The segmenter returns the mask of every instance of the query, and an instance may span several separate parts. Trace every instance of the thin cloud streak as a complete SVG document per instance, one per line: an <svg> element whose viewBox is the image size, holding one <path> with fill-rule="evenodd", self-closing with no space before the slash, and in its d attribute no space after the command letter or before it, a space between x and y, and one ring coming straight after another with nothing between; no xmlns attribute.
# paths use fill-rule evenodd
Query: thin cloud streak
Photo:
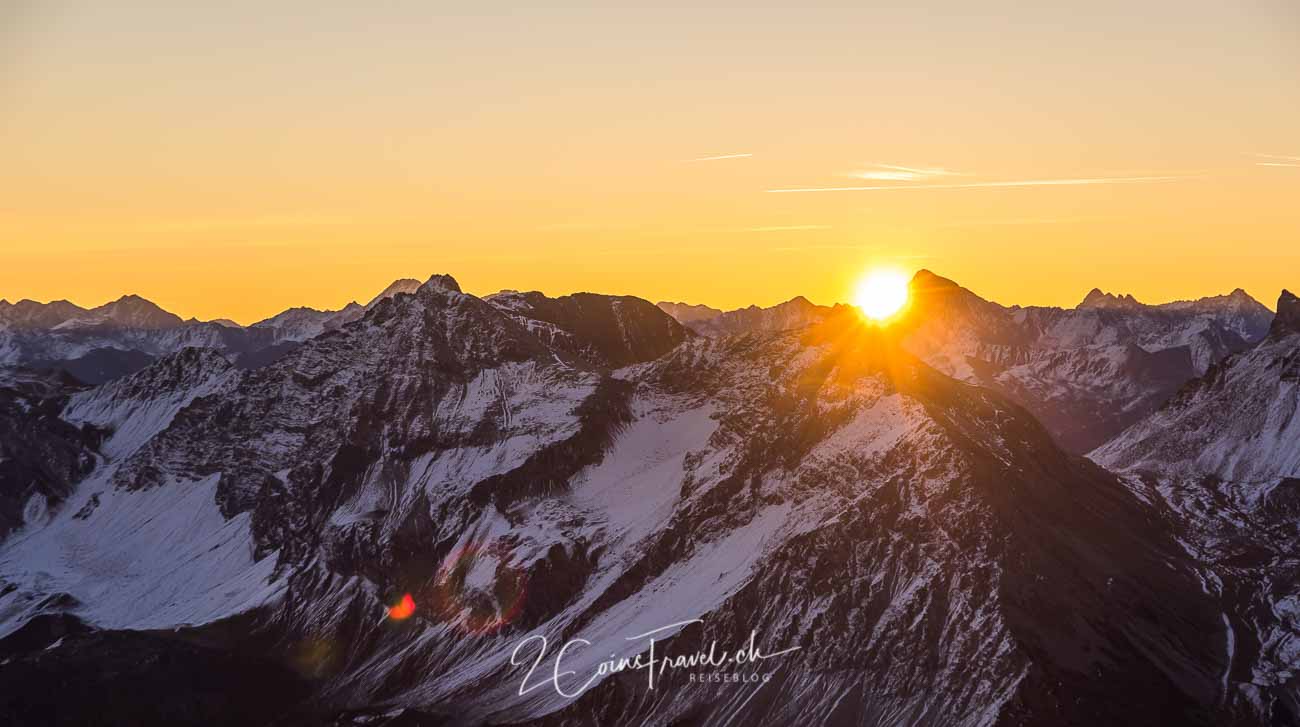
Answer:
<svg viewBox="0 0 1300 727"><path fill-rule="evenodd" d="M881 181L921 181L937 177L956 176L967 176L967 175L941 168L921 168L879 163L869 165L876 168L872 170L851 172L845 175L854 178Z"/></svg>
<svg viewBox="0 0 1300 727"><path fill-rule="evenodd" d="M1290 162L1300 162L1300 156L1277 155L1269 154L1254 154L1253 156L1260 158L1285 161Z"/></svg>
<svg viewBox="0 0 1300 727"><path fill-rule="evenodd" d="M827 230L833 228L828 225L790 225L786 226L773 226L745 228L745 232L756 232L760 233L773 232L800 231L804 231Z"/></svg>
<svg viewBox="0 0 1300 727"><path fill-rule="evenodd" d="M920 174L943 175L954 175L961 176L960 173L942 168L919 168L896 165L878 163L873 166L900 171L911 172Z"/></svg>
<svg viewBox="0 0 1300 727"><path fill-rule="evenodd" d="M819 250L871 250L880 249L880 245L864 244L820 244L818 245L802 245L780 246L770 249L774 251L796 251Z"/></svg>
<svg viewBox="0 0 1300 727"><path fill-rule="evenodd" d="M1033 225L1070 224L1129 219L1121 216L1077 216L1075 217L1041 217L977 219L961 220L939 225L940 227L1012 226Z"/></svg>
<svg viewBox="0 0 1300 727"><path fill-rule="evenodd" d="M1300 163L1267 162L1258 162L1255 166L1276 167L1300 167Z"/></svg>
<svg viewBox="0 0 1300 727"><path fill-rule="evenodd" d="M737 153L735 154L728 154L702 157L683 160L688 163L714 161L732 159L753 157L753 153Z"/></svg>
<svg viewBox="0 0 1300 727"><path fill-rule="evenodd" d="M765 190L770 193L798 193L876 191L929 190L973 189L982 188L1010 188L1044 186L1075 186L1117 184L1158 183L1177 181L1198 178L1191 176L1151 176L1147 177L1116 177L1028 180L972 183L907 185L804 188L783 188Z"/></svg>
<svg viewBox="0 0 1300 727"><path fill-rule="evenodd" d="M179 231L197 231L248 228L304 227L317 227L336 226L356 224L356 220L346 217L325 214L303 213L285 213L246 217L210 218L152 221L145 222L142 226L149 229Z"/></svg>
<svg viewBox="0 0 1300 727"><path fill-rule="evenodd" d="M844 175L851 178L878 181L918 181L930 178L934 175L917 174L911 172L887 171L871 171L851 172Z"/></svg>
<svg viewBox="0 0 1300 727"><path fill-rule="evenodd" d="M807 245L785 245L768 248L759 252L796 252L819 251L858 251L879 252L885 250L884 246L877 244L809 244ZM919 254L881 254L876 256L879 261L902 261L936 259L935 255Z"/></svg>

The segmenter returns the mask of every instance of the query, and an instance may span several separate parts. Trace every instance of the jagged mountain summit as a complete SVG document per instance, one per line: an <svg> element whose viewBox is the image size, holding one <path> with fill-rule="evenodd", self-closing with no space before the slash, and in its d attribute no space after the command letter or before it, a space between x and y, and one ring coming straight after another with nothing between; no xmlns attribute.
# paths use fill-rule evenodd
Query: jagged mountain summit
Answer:
<svg viewBox="0 0 1300 727"><path fill-rule="evenodd" d="M204 645L231 657L197 665L189 652L166 657L199 681L230 682L237 671L285 669L309 696L265 716L281 724L585 724L623 720L660 724L1036 725L1041 724L1250 724L1262 714L1224 676L1239 663L1217 596L1203 587L1204 563L1181 547L1176 530L1122 479L1063 450L1026 410L998 391L952 379L906 350L911 331L873 328L846 310L805 328L715 338L695 336L647 301L587 294L553 299L534 293L466 295L450 276L435 276L413 292L382 299L356 321L313 337L262 367L241 370L213 351L182 350L108 386L33 398L72 430L98 434L90 465L60 500L29 493L20 528L0 545L0 646L18 676L84 666L89 654L171 654L178 643ZM752 635L773 658L766 682L684 684L681 672L648 690L644 672L599 673L607 654L642 648L627 638L659 628L661 654L746 644ZM596 677L586 689L519 691L529 662L512 659L522 641L543 634L555 645L583 638L565 668ZM17 714L34 696L11 689L0 704ZM232 689L221 704L230 709L263 695ZM121 698L104 707L135 715L149 707ZM1274 704L1281 689L1264 685L1257 705Z"/></svg>
<svg viewBox="0 0 1300 727"><path fill-rule="evenodd" d="M1176 320L1182 320L1181 326L1188 329L1187 320L1201 324L1203 330L1216 326L1248 343L1258 341L1266 330L1274 314L1239 287L1228 294L1152 305L1140 303L1130 294L1120 296L1104 293L1094 288L1079 305L1078 309L1094 308L1099 309L1125 310L1146 316L1163 314ZM1196 358L1197 369L1201 374L1212 362L1213 352ZM1168 338L1161 343L1172 342Z"/></svg>
<svg viewBox="0 0 1300 727"><path fill-rule="evenodd" d="M1118 295L1104 292L1097 288L1093 288L1079 304L1077 308L1093 308L1127 310L1139 310L1143 308L1143 304L1139 302L1130 294L1122 294Z"/></svg>

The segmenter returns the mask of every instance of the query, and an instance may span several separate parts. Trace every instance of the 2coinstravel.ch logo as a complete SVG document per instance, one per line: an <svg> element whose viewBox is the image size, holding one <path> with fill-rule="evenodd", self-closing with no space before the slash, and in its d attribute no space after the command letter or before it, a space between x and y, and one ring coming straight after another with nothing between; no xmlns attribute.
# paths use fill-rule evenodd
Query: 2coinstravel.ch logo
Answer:
<svg viewBox="0 0 1300 727"><path fill-rule="evenodd" d="M721 648L715 639L704 648L685 654L670 654L656 648L656 643L693 624L703 623L701 618L666 625L623 639L640 648L629 654L611 654L593 664L590 653L591 641L581 638L569 639L550 658L550 668L536 674L548 658L549 640L543 635L533 635L518 642L509 661L516 666L529 664L528 650L531 646L537 650L517 689L520 696L549 685L561 698L576 698L604 677L622 672L642 670L646 672L647 688L653 690L671 671L690 670L687 683L743 683L765 682L771 679L771 671L759 671L759 664L801 650L797 646L766 653L757 646L758 631L751 631L748 642L738 648ZM581 675L573 666L585 666Z"/></svg>

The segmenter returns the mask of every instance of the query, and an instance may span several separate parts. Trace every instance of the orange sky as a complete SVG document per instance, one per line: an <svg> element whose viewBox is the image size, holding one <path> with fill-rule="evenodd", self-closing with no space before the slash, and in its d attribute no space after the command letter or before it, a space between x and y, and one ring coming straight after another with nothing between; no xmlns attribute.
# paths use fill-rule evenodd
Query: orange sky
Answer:
<svg viewBox="0 0 1300 727"><path fill-rule="evenodd" d="M556 294L587 290L733 307L782 301L800 293L819 303L849 300L855 280L871 265L930 268L1002 303L1074 305L1093 285L1153 302L1227 292L1239 285L1271 307L1281 287L1300 287L1300 10L1289 0L1226 2L965 3L932 1L901 8L664 5L636 10L593 3L559 10L500 4L386 3L381 10L317 2L256 3L244 0L184 9L170 3L18 0L0 11L0 297L97 303L136 292L182 315L251 322L295 304L331 309L372 295L393 279L451 272L470 293L517 288Z"/></svg>

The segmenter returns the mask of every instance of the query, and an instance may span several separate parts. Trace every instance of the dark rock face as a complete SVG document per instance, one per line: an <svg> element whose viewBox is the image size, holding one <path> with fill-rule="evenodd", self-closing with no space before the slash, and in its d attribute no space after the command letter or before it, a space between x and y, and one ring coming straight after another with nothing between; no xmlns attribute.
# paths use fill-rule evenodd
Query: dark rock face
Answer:
<svg viewBox="0 0 1300 727"><path fill-rule="evenodd" d="M1269 491L1264 500L1263 506L1272 516L1285 521L1300 522L1300 478L1284 477Z"/></svg>
<svg viewBox="0 0 1300 727"><path fill-rule="evenodd" d="M90 385L97 385L123 377L142 369L155 360L154 356L139 351L110 348L96 348L77 358L65 360L37 361L31 364L35 368L61 369L80 381Z"/></svg>
<svg viewBox="0 0 1300 727"><path fill-rule="evenodd" d="M1289 291L1283 290L1278 300L1276 315L1270 326L1270 336L1278 337L1292 333L1300 332L1300 299Z"/></svg>
<svg viewBox="0 0 1300 727"><path fill-rule="evenodd" d="M555 349L576 355L591 365L617 367L654 360L690 337L691 333L670 316L645 300L629 296L610 296L587 293L579 293L558 298L549 298L538 292L521 293L505 292L488 297L488 301L511 315L524 320L526 325Z"/></svg>
<svg viewBox="0 0 1300 727"><path fill-rule="evenodd" d="M41 520L70 495L77 483L95 467L95 453L104 433L92 427L79 427L61 420L60 414L69 394L83 388L81 384L67 377L43 372L10 371L0 382L0 540L24 522Z"/></svg>
<svg viewBox="0 0 1300 727"><path fill-rule="evenodd" d="M0 716L8 724L87 725L269 725L283 720L307 693L303 682L287 669L257 655L210 647L171 636L129 631L102 631L86 626L68 615L37 618L0 641L4 664L0 669Z"/></svg>

